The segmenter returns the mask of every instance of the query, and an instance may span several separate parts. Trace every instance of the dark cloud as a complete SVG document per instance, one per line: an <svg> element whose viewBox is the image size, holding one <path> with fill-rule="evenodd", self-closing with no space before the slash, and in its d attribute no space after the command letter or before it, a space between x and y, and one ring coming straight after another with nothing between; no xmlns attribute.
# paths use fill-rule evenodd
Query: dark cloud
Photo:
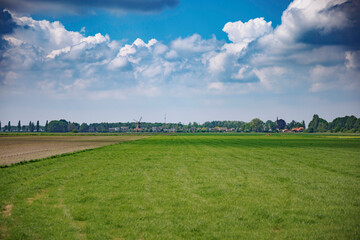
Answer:
<svg viewBox="0 0 360 240"><path fill-rule="evenodd" d="M11 15L6 11L2 11L4 10L0 9L0 50L5 48L4 47L8 44L6 43L8 42L3 39L3 35L12 33L14 28L16 27L16 25L13 21ZM0 61L2 58L2 53L0 53Z"/></svg>
<svg viewBox="0 0 360 240"><path fill-rule="evenodd" d="M312 29L307 31L300 36L299 35L298 41L300 42L317 45L343 45L348 47L351 49L360 49L360 33L359 29L360 23L360 1L356 0L357 1L348 1L344 3L335 5L321 11L321 15L322 14L337 16L333 13L341 13L345 15L347 20L344 27L340 28L334 28L329 31L324 31L324 29Z"/></svg>
<svg viewBox="0 0 360 240"><path fill-rule="evenodd" d="M6 11L0 10L0 34L1 36L5 34L12 33L13 29L17 26L16 25L13 21L11 15Z"/></svg>
<svg viewBox="0 0 360 240"><path fill-rule="evenodd" d="M26 13L39 13L46 14L47 11L52 13L55 12L63 14L87 12L98 9L102 9L116 11L126 11L145 12L149 12L160 11L167 7L171 8L176 7L180 0L85 0L87 1L81 0L0 0L0 8L5 8L19 12Z"/></svg>

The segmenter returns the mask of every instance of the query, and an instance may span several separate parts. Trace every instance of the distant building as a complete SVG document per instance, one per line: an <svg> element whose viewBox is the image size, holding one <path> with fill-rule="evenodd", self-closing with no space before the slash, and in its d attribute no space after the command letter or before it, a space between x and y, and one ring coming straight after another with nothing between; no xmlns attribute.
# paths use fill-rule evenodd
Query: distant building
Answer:
<svg viewBox="0 0 360 240"><path fill-rule="evenodd" d="M114 127L116 128L109 128L109 132L117 132L121 129L118 127Z"/></svg>
<svg viewBox="0 0 360 240"><path fill-rule="evenodd" d="M301 127L297 128L292 128L292 130L290 131L295 132L303 132L305 130L304 127Z"/></svg>
<svg viewBox="0 0 360 240"><path fill-rule="evenodd" d="M281 131L284 133L288 133L293 131L286 129L285 129Z"/></svg>
<svg viewBox="0 0 360 240"><path fill-rule="evenodd" d="M129 131L129 127L121 127L121 129L120 127L121 131L129 132L127 131Z"/></svg>

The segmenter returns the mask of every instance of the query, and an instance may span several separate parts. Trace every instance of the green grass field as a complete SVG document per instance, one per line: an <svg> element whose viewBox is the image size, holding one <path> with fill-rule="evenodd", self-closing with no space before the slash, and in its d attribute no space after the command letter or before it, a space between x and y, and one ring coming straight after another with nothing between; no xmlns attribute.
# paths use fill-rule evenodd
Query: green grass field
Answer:
<svg viewBox="0 0 360 240"><path fill-rule="evenodd" d="M360 136L279 135L180 135L176 136L154 136L131 142L122 143L73 154L0 169L0 205L2 209L0 216L0 238L9 239L286 239L360 239Z"/></svg>

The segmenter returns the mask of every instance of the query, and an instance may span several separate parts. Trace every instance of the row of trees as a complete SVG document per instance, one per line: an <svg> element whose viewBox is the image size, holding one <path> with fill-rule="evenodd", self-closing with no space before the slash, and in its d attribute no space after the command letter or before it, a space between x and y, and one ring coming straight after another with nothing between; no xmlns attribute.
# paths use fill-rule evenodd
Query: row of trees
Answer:
<svg viewBox="0 0 360 240"><path fill-rule="evenodd" d="M360 132L360 118L356 118L355 116L348 116L336 118L332 122L328 122L315 114L309 124L307 129L304 121L300 122L293 120L287 124L284 119L269 120L264 122L258 118L253 119L249 122L239 121L208 121L202 124L197 123L195 122L187 124L177 123L149 123L147 122L141 123L141 132L150 132L154 131L159 132L164 132L168 131L175 132L212 132L216 131L245 132L276 132L285 129L289 129L303 127L306 132L348 132L352 133L356 132ZM46 121L45 126L40 126L39 121L36 122L36 126L31 120L28 125L21 125L20 120L17 126L11 126L10 120L2 129L0 121L0 130L5 131L21 131L38 132L42 131L49 132L109 132L110 130L118 132L125 132L134 130L137 126L135 122L120 123L91 123L93 124L70 122L63 119L59 120Z"/></svg>
<svg viewBox="0 0 360 240"><path fill-rule="evenodd" d="M1 121L0 124L0 132L1 130L5 132L5 131L12 132L18 131L19 133L20 131L27 132L34 132L34 131L38 132L43 131L41 126L40 125L38 120L35 126L35 123L30 121L28 125L21 125L21 121L18 121L18 122L17 126L12 126L10 120L7 125L5 125L2 129L1 125Z"/></svg>
<svg viewBox="0 0 360 240"><path fill-rule="evenodd" d="M185 132L198 132L221 131L252 132L272 132L283 129L287 127L291 128L297 126L305 126L305 122L301 123L293 121L287 124L282 119L275 121L268 120L266 123L257 118L248 123L241 121L214 121L201 124L195 122L187 124L177 123L149 123L147 122L141 123L141 131L145 132L162 131ZM109 129L116 129L117 132L124 132L131 131L137 127L136 123L126 122L128 123L93 123L89 125L85 123L80 124L73 122L68 122L64 119L51 121L45 129L50 132L109 132Z"/></svg>
<svg viewBox="0 0 360 240"><path fill-rule="evenodd" d="M353 133L357 132L360 133L360 118L356 118L355 116L348 116L335 118L332 122L328 122L324 119L320 118L316 113L313 117L313 118L309 124L307 131L310 132L344 132Z"/></svg>

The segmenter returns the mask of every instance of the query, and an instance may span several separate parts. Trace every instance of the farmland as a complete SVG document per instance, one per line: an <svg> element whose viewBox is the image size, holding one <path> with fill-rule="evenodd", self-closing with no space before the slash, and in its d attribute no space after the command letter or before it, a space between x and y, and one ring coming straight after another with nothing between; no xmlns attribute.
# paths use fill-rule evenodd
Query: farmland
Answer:
<svg viewBox="0 0 360 240"><path fill-rule="evenodd" d="M138 136L40 136L23 135L13 136L9 136L5 135L0 137L0 165L16 163L17 162L48 157L50 156L73 152L81 150L94 148L126 141L136 140L142 138Z"/></svg>
<svg viewBox="0 0 360 240"><path fill-rule="evenodd" d="M0 216L0 238L7 239L360 239L360 136L320 135L210 135L153 136L135 141L124 142L92 150L70 154L0 169L0 205L2 209Z"/></svg>

